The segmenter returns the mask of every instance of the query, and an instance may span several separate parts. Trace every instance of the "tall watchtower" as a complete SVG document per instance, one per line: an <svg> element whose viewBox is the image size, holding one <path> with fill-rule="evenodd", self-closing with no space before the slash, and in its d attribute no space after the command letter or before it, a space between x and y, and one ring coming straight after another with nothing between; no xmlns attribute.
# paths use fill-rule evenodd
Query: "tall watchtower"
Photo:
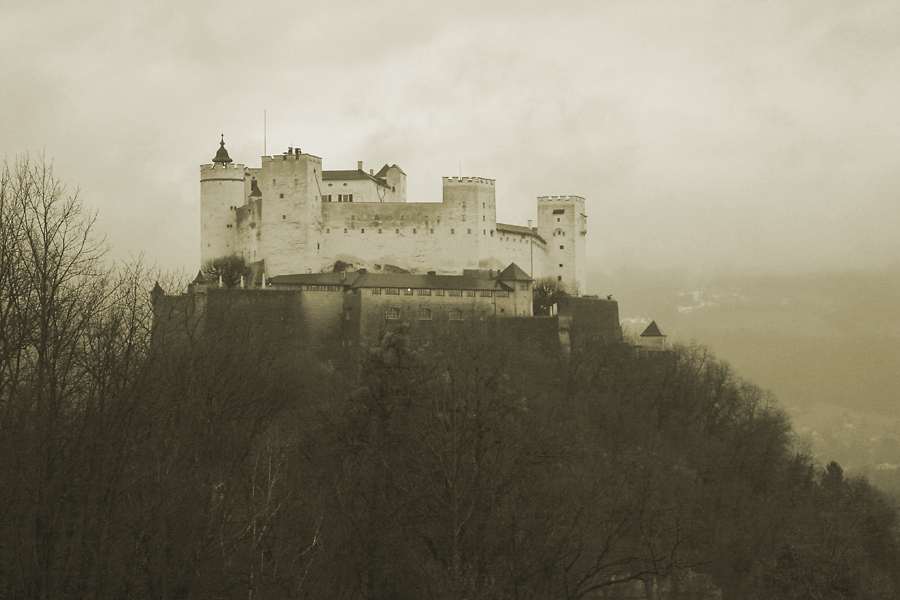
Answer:
<svg viewBox="0 0 900 600"><path fill-rule="evenodd" d="M210 260L240 252L237 245L235 209L245 204L245 165L235 164L229 156L222 137L219 148L211 164L205 164L200 166L201 242L201 265Z"/></svg>
<svg viewBox="0 0 900 600"><path fill-rule="evenodd" d="M544 276L550 276L564 284L569 293L580 295L586 293L586 247L585 243L587 230L584 198L579 196L538 196L538 234L547 242L546 263L542 272Z"/></svg>

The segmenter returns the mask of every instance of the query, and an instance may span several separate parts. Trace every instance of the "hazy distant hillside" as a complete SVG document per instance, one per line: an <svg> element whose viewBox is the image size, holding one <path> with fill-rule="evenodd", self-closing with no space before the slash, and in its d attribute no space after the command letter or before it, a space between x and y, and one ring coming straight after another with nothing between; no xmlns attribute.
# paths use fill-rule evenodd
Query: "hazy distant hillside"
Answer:
<svg viewBox="0 0 900 600"><path fill-rule="evenodd" d="M866 472L879 484L900 492L900 472L890 465L900 464L900 265L883 271L822 273L793 276L758 275L741 278L735 275L696 275L685 272L622 271L604 275L597 272L603 294L612 293L619 302L620 315L627 330L638 335L651 318L655 320L671 341L700 343L711 348L717 356L731 363L739 374L774 392L792 416L796 429L803 432L820 460L837 460L852 471Z"/></svg>

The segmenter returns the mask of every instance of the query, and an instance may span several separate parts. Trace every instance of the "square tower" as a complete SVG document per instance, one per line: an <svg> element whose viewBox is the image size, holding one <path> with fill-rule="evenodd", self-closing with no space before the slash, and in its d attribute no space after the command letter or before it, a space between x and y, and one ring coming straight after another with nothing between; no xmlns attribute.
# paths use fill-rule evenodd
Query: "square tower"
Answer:
<svg viewBox="0 0 900 600"><path fill-rule="evenodd" d="M538 196L538 233L547 243L545 266L538 274L542 277L551 277L564 285L567 292L573 295L581 295L586 293L585 242L587 231L586 226L585 201L582 196Z"/></svg>

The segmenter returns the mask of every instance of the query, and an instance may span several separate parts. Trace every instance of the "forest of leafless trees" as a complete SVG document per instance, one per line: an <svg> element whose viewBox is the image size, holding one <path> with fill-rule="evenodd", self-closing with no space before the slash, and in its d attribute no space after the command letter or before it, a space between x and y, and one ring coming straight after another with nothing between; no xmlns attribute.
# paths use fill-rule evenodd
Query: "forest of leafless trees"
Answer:
<svg viewBox="0 0 900 600"><path fill-rule="evenodd" d="M111 598L586 599L890 599L900 596L900 542L896 507L865 479L845 477L839 464L818 465L796 444L789 421L773 397L741 378L704 348L693 346L650 355L581 335L566 358L552 348L524 347L482 323L462 324L424 339L392 330L378 344L330 362L287 359L237 323L226 335L152 339L151 287L159 276L140 264L110 267L92 215L55 177L48 161L24 157L4 167L0 192L0 598Z"/></svg>

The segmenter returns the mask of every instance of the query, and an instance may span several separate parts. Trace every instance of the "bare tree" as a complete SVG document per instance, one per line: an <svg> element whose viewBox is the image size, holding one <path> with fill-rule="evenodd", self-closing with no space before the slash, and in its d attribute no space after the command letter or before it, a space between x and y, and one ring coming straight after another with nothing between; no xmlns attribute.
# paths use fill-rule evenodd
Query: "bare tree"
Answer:
<svg viewBox="0 0 900 600"><path fill-rule="evenodd" d="M220 281L227 287L232 288L240 285L242 278L248 278L250 273L249 268L244 258L236 255L230 255L206 261L201 270L203 275L209 282L214 284Z"/></svg>
<svg viewBox="0 0 900 600"><path fill-rule="evenodd" d="M551 277L544 277L535 281L533 285L533 314L536 316L546 316L551 314L552 307L561 298L569 295L566 288L565 284Z"/></svg>

